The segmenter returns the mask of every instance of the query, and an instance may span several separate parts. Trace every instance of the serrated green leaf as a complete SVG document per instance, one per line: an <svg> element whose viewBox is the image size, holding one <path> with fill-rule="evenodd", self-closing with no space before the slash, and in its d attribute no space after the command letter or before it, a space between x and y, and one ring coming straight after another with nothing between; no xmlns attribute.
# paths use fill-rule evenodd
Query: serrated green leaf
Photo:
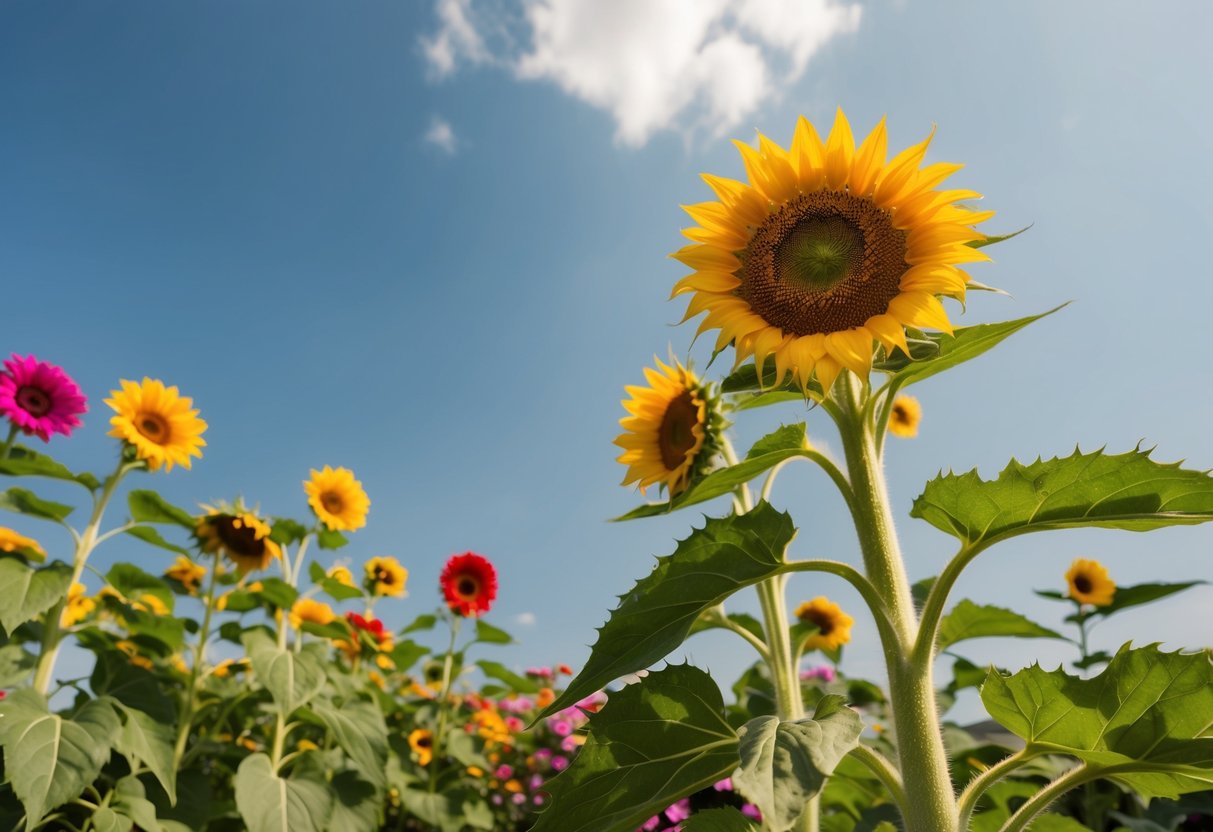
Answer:
<svg viewBox="0 0 1213 832"><path fill-rule="evenodd" d="M761 811L765 825L775 832L785 832L793 828L805 809L807 801L820 792L827 778L839 763L857 744L864 726L858 715L845 705L844 697L829 694L821 699L812 718L791 722L782 722L775 716L758 717L749 721L739 732L740 765L732 777L735 787Z"/></svg>
<svg viewBox="0 0 1213 832"><path fill-rule="evenodd" d="M631 832L642 822L680 798L723 779L737 765L739 739L724 717L722 695L708 674L686 664L660 670L612 695L602 710L590 717L590 736L570 767L547 785L552 795L549 808L541 814L532 832Z"/></svg>
<svg viewBox="0 0 1213 832"><path fill-rule="evenodd" d="M12 476L36 476L77 483L91 490L95 490L99 486L96 478L90 474L84 473L76 475L65 466L45 454L39 453L20 445L17 445L10 449L8 457L0 460L0 474Z"/></svg>
<svg viewBox="0 0 1213 832"><path fill-rule="evenodd" d="M74 507L67 505L41 499L29 490L20 488L11 488L6 491L0 492L0 509L61 523L74 511Z"/></svg>
<svg viewBox="0 0 1213 832"><path fill-rule="evenodd" d="M179 554L189 556L189 551L183 547L177 545L170 542L165 539L153 528L145 526L137 526L127 530L126 533L131 536L139 539L151 545Z"/></svg>
<svg viewBox="0 0 1213 832"><path fill-rule="evenodd" d="M545 717L582 699L622 675L640 670L660 661L685 640L699 615L740 589L780 573L786 564L784 552L796 533L790 517L762 501L748 514L708 520L704 526L679 543L673 555L660 558L650 575L642 579L625 595L602 629L587 662L565 690L540 716Z"/></svg>
<svg viewBox="0 0 1213 832"><path fill-rule="evenodd" d="M133 490L128 496L128 505L131 518L134 522L173 525L177 525L191 532L195 531L195 518L182 509L168 502L153 490Z"/></svg>
<svg viewBox="0 0 1213 832"><path fill-rule="evenodd" d="M176 803L176 769L174 763L174 732L171 724L160 722L147 713L122 705L118 705L125 717L125 723L115 737L114 746L130 763L133 771L141 761L160 782L172 803Z"/></svg>
<svg viewBox="0 0 1213 832"><path fill-rule="evenodd" d="M478 618L475 625L476 629L476 640L480 642L496 644L508 644L513 643L514 639L510 634L503 630L487 623Z"/></svg>
<svg viewBox="0 0 1213 832"><path fill-rule="evenodd" d="M276 704L284 716L312 699L323 689L326 676L323 662L310 650L306 649L298 653L286 648L279 648L275 642L262 631L254 630L244 634L242 639L256 676L270 692Z"/></svg>
<svg viewBox="0 0 1213 832"><path fill-rule="evenodd" d="M783 426L759 440L746 458L737 464L711 472L668 502L642 505L614 520L621 521L665 514L732 492L741 484L746 483L784 461L800 456L808 457L815 453L807 447L805 435L805 424Z"/></svg>
<svg viewBox="0 0 1213 832"><path fill-rule="evenodd" d="M681 824L682 832L760 832L760 826L733 807L726 807L697 812Z"/></svg>
<svg viewBox="0 0 1213 832"><path fill-rule="evenodd" d="M1197 585L1204 585L1205 581L1197 580L1188 582L1172 583L1148 583L1129 586L1118 586L1110 604L1093 608L1087 613L1088 617L1106 617L1122 610L1159 600Z"/></svg>
<svg viewBox="0 0 1213 832"><path fill-rule="evenodd" d="M379 828L378 818L382 799L382 791L360 776L360 772L345 770L334 774L330 782L330 787L332 794L332 812L325 828L326 832L362 832Z"/></svg>
<svg viewBox="0 0 1213 832"><path fill-rule="evenodd" d="M260 581L260 588L254 593L277 608L288 609L294 604L298 597L298 593L296 589L281 579L274 577L267 577Z"/></svg>
<svg viewBox="0 0 1213 832"><path fill-rule="evenodd" d="M31 567L18 558L0 556L0 625L10 635L20 625L35 618L53 607L66 596L71 582L72 569L62 562L56 561L44 567L36 568Z"/></svg>
<svg viewBox="0 0 1213 832"><path fill-rule="evenodd" d="M77 797L98 775L102 766L109 759L112 740L119 727L118 718L108 700L103 698L87 701L70 720L50 712L43 697L30 688L14 690L0 703L0 744L4 749L5 772L17 796L25 807L27 832L34 829L46 814L66 802Z"/></svg>
<svg viewBox="0 0 1213 832"><path fill-rule="evenodd" d="M988 711L1001 724L1026 741L1030 750L1074 756L1147 797L1172 797L1213 787L1213 663L1210 651L1189 654L1161 652L1156 646L1137 649L1125 646L1102 673L1088 680L1070 676L1060 669L1048 673L1035 665L1006 678L991 672L980 693Z"/></svg>
<svg viewBox="0 0 1213 832"><path fill-rule="evenodd" d="M36 662L36 657L19 644L12 643L0 646L0 689L6 689L16 686L32 673Z"/></svg>
<svg viewBox="0 0 1213 832"><path fill-rule="evenodd" d="M285 779L275 774L269 757L263 753L254 753L240 763L235 779L235 793L236 805L250 832L322 832L327 829L327 822L332 810L330 790L325 780L305 775Z"/></svg>
<svg viewBox="0 0 1213 832"><path fill-rule="evenodd" d="M969 547L985 547L1018 534L1049 529L1096 527L1143 531L1167 526L1197 524L1213 519L1213 478L1206 473L1179 468L1179 463L1162 464L1150 460L1149 453L1138 450L1111 456L1100 451L1084 454L1076 450L1071 456L1024 465L1014 460L992 481L982 480L976 470L960 475L944 474L928 483L922 495L915 500L911 514L958 538Z"/></svg>
<svg viewBox="0 0 1213 832"><path fill-rule="evenodd" d="M355 763L362 774L380 789L386 785L385 769L388 749L387 740L388 731L382 715L378 708L366 702L357 701L344 703L340 708L328 701L318 701L311 704L311 709L323 723L337 743Z"/></svg>
<svg viewBox="0 0 1213 832"><path fill-rule="evenodd" d="M484 659L474 662L488 677L502 682L514 691L520 693L532 694L538 692L540 688L539 684L533 680L514 673L500 663Z"/></svg>
<svg viewBox="0 0 1213 832"><path fill-rule="evenodd" d="M1016 637L1066 639L1063 635L1040 625L1011 610L991 605L979 605L966 599L961 601L941 620L937 640L938 649L942 650L963 640L985 637Z"/></svg>

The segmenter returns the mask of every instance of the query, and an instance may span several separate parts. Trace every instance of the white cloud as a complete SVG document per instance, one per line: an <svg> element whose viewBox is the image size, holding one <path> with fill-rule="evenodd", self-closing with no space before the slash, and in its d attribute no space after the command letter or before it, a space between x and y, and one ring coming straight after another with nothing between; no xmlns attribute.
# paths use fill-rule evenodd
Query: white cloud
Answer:
<svg viewBox="0 0 1213 832"><path fill-rule="evenodd" d="M514 621L518 626L527 627L527 628L536 626L537 620L536 613L527 611L518 614L514 617Z"/></svg>
<svg viewBox="0 0 1213 832"><path fill-rule="evenodd" d="M518 79L550 81L566 93L612 114L616 125L615 140L630 146L641 146L656 132L668 129L687 131L708 126L717 134L733 128L776 92L778 84L799 80L814 55L835 36L857 30L861 15L860 5L838 0L631 0L521 0L521 13L514 21L499 3L491 7L472 0L436 0L440 29L422 43L432 70L441 77L452 73L460 63L496 63L511 69ZM507 34L513 22L521 31L516 38ZM526 50L511 45L519 41L531 44ZM487 46L486 33L492 35L493 48Z"/></svg>
<svg viewBox="0 0 1213 832"><path fill-rule="evenodd" d="M436 146L448 154L455 154L458 142L452 127L445 119L435 116L424 137L426 141Z"/></svg>

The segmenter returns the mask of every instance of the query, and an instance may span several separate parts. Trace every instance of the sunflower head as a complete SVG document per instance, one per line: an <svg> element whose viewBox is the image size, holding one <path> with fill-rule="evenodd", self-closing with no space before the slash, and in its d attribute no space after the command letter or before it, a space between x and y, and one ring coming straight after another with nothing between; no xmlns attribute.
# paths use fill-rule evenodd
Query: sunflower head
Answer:
<svg viewBox="0 0 1213 832"><path fill-rule="evenodd" d="M206 568L194 562L187 557L179 555L173 565L164 572L164 576L178 582L189 595L195 595L201 582L207 572Z"/></svg>
<svg viewBox="0 0 1213 832"><path fill-rule="evenodd" d="M335 619L335 615L330 605L326 603L307 598L299 598L291 607L289 618L292 627L297 630L306 622L314 623L320 625L325 625L330 623Z"/></svg>
<svg viewBox="0 0 1213 832"><path fill-rule="evenodd" d="M915 397L907 395L898 395L894 400L889 416L887 428L890 433L903 438L912 438L917 435L922 413L921 405Z"/></svg>
<svg viewBox="0 0 1213 832"><path fill-rule="evenodd" d="M433 734L430 730L418 728L412 731L408 737L408 743L413 752L418 755L418 764L425 767L432 761L433 753Z"/></svg>
<svg viewBox="0 0 1213 832"><path fill-rule="evenodd" d="M281 548L270 536L271 532L270 526L240 504L206 507L209 513L197 519L195 535L203 552L220 554L231 560L241 575L267 568L273 559L281 559Z"/></svg>
<svg viewBox="0 0 1213 832"><path fill-rule="evenodd" d="M904 329L906 325L952 331L939 295L963 298L968 276L958 265L989 258L968 244L985 237L972 227L993 214L971 212L956 203L980 196L972 191L938 189L943 180L961 167L950 163L921 166L931 137L886 161L887 137L883 119L857 148L841 109L825 142L810 122L801 117L788 151L760 134L758 148L738 142L749 182L703 176L719 200L684 207L698 225L683 233L693 242L673 255L695 272L677 283L673 295L692 294L686 318L707 312L698 331L719 330L716 350L734 344L737 364L752 356L760 370L773 357L778 386L789 372L807 394L813 378L825 396L843 368L867 377L876 347L908 353Z"/></svg>
<svg viewBox="0 0 1213 832"><path fill-rule="evenodd" d="M329 529L335 531L355 531L365 526L370 504L370 500L362 486L349 469L326 466L321 470L311 470L310 480L303 482L310 506L320 521Z"/></svg>
<svg viewBox="0 0 1213 832"><path fill-rule="evenodd" d="M1096 606L1106 606L1112 603L1116 589L1116 584L1109 576L1105 567L1098 561L1079 558L1074 561L1065 576L1069 591L1069 598L1080 604L1088 604Z"/></svg>
<svg viewBox="0 0 1213 832"><path fill-rule="evenodd" d="M207 444L201 437L207 428L207 423L198 418L198 410L192 408L192 399L180 395L177 386L167 387L159 380L144 378L141 384L121 379L121 390L111 391L111 398L104 400L117 414L111 418L110 436L123 440L138 459L144 460L150 470L170 470L176 464L190 469L193 457L202 457L201 448Z"/></svg>
<svg viewBox="0 0 1213 832"><path fill-rule="evenodd" d="M61 614L60 627L70 627L83 620L96 609L96 600L85 595L86 589L84 584L77 582L73 582L68 593L66 606Z"/></svg>
<svg viewBox="0 0 1213 832"><path fill-rule="evenodd" d="M475 553L468 552L449 558L440 576L440 584L445 600L452 611L463 617L473 617L488 612L497 594L497 580L496 571L490 561Z"/></svg>
<svg viewBox="0 0 1213 832"><path fill-rule="evenodd" d="M45 560L46 555L44 550L37 541L21 534L10 528L0 527L0 552L19 555L27 559L41 562Z"/></svg>
<svg viewBox="0 0 1213 832"><path fill-rule="evenodd" d="M408 570L402 566L395 557L377 557L369 559L365 565L365 587L372 595L381 596L404 597L408 574Z"/></svg>
<svg viewBox="0 0 1213 832"><path fill-rule="evenodd" d="M326 577L330 578L343 585L353 588L355 586L352 574L349 568L343 565L335 565L326 572Z"/></svg>
<svg viewBox="0 0 1213 832"><path fill-rule="evenodd" d="M637 483L642 493L647 487L656 483L674 497L710 467L719 447L719 440L725 424L719 402L711 386L700 381L692 371L675 360L671 366L655 358L657 368L644 368L649 386L629 386L624 388L631 398L621 401L629 415L619 421L625 431L613 442L625 450L616 460L628 466L622 485Z"/></svg>
<svg viewBox="0 0 1213 832"><path fill-rule="evenodd" d="M802 622L816 626L817 630L804 641L804 650L820 649L828 651L836 650L851 640L851 628L855 620L843 611L840 607L823 596L819 596L798 606L795 612L795 617Z"/></svg>

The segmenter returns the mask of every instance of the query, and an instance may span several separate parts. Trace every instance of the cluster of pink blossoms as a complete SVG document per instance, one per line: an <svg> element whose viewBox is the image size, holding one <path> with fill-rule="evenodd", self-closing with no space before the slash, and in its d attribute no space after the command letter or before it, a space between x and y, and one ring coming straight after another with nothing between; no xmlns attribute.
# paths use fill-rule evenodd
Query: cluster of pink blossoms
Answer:
<svg viewBox="0 0 1213 832"><path fill-rule="evenodd" d="M27 435L36 435L45 442L49 442L51 434L56 433L69 436L73 430L81 425L79 417L87 411L87 401L76 383L59 367L31 356L22 357L14 353L11 358L3 362L3 369L0 373L0 414L8 419L14 431L20 431Z"/></svg>
<svg viewBox="0 0 1213 832"><path fill-rule="evenodd" d="M682 828L681 824L691 816L692 810L690 798L683 798L648 820L636 832L655 832L659 830L666 832L681 832ZM756 806L744 801L735 794L731 778L726 778L713 785L712 791L719 793L728 793L738 805L738 809L747 817L761 824L761 813Z"/></svg>

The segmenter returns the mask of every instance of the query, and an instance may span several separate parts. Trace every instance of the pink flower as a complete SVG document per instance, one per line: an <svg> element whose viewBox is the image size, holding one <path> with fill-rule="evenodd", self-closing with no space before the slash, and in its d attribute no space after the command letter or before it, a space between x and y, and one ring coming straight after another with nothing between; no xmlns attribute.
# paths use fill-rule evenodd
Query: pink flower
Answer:
<svg viewBox="0 0 1213 832"><path fill-rule="evenodd" d="M506 727L513 733L521 733L525 728L525 722L514 716L510 716L505 718Z"/></svg>
<svg viewBox="0 0 1213 832"><path fill-rule="evenodd" d="M3 362L5 371L0 373L0 415L8 417L12 424L28 435L36 435L47 443L52 432L68 436L81 424L79 416L87 411L86 399L74 381L60 367L35 359L32 355L23 358L14 353L10 359Z"/></svg>
<svg viewBox="0 0 1213 832"><path fill-rule="evenodd" d="M550 720L549 725L553 732L562 737L567 737L573 732L574 728L573 724L569 721L565 719L557 719Z"/></svg>
<svg viewBox="0 0 1213 832"><path fill-rule="evenodd" d="M747 803L742 806L741 812L748 818L761 822L762 818L760 810L752 804Z"/></svg>
<svg viewBox="0 0 1213 832"><path fill-rule="evenodd" d="M649 832L658 828L662 824L662 819L660 815L657 815L652 817L643 824L641 828L642 832Z"/></svg>
<svg viewBox="0 0 1213 832"><path fill-rule="evenodd" d="M821 665L810 668L803 669L800 674L801 681L808 681L816 679L828 683L833 681L836 677L836 671L831 667L827 665Z"/></svg>
<svg viewBox="0 0 1213 832"><path fill-rule="evenodd" d="M568 767L569 763L568 759L566 757L557 755L552 757L551 762L552 767L555 771L559 772L564 770Z"/></svg>
<svg viewBox="0 0 1213 832"><path fill-rule="evenodd" d="M496 769L494 776L498 779L503 780L507 780L513 776L513 767L503 764Z"/></svg>
<svg viewBox="0 0 1213 832"><path fill-rule="evenodd" d="M678 823L690 817L691 813L689 800L685 798L678 801L666 809L664 813L669 821L673 823Z"/></svg>
<svg viewBox="0 0 1213 832"><path fill-rule="evenodd" d="M715 791L719 792L726 791L731 791L734 789L730 778L726 778L715 783L713 787Z"/></svg>

